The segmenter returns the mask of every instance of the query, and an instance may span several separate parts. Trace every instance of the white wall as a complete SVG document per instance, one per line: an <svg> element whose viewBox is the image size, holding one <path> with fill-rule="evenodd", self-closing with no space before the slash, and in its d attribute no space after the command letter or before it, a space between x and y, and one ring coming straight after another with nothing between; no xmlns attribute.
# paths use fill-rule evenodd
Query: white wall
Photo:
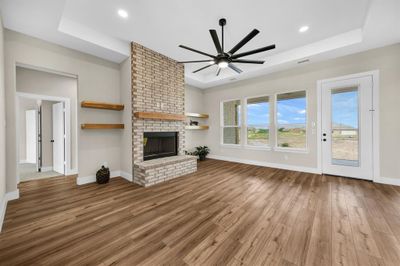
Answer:
<svg viewBox="0 0 400 266"><path fill-rule="evenodd" d="M308 123L308 143L309 147L307 153L297 153L253 150L233 148L227 148L220 145L220 101L230 99L297 90L308 90L308 122L317 121L317 80L326 79L351 74L380 69L380 145L381 177L392 178L400 178L400 162L398 152L400 148L400 140L398 132L400 132L400 123L398 117L400 110L399 100L400 96L400 44L390 46L326 61L308 65L254 79L234 83L218 87L211 88L204 91L204 100L205 112L210 114L210 129L207 135L207 143L210 147L212 155L224 156L244 160L249 160L311 168L317 168L317 135L312 133L311 123Z"/></svg>
<svg viewBox="0 0 400 266"><path fill-rule="evenodd" d="M124 130L121 134L121 152L120 156L121 160L121 171L129 175L133 176L132 155L132 122L131 83L131 62L129 58L122 62L120 66L121 94L121 103L124 104L124 110L122 114L122 119L125 126Z"/></svg>
<svg viewBox="0 0 400 266"><path fill-rule="evenodd" d="M192 86L186 85L185 88L185 113L207 113L204 105L204 97L203 90ZM202 146L207 145L206 140L207 135L209 130L186 130L185 134L186 148L187 151L193 151L195 146ZM197 121L201 124L208 124L208 119L192 118L187 118L187 122L191 120Z"/></svg>
<svg viewBox="0 0 400 266"><path fill-rule="evenodd" d="M26 111L29 110L38 109L38 107L37 100L33 99L23 98L19 98L18 101L19 107L18 111L19 127L19 161L24 163L27 159L26 150Z"/></svg>
<svg viewBox="0 0 400 266"><path fill-rule="evenodd" d="M4 38L3 34L4 34L3 26L1 16L0 19L0 232L1 230L3 210L4 211L5 204L3 200L5 200L6 186L6 119L5 94L4 71Z"/></svg>
<svg viewBox="0 0 400 266"><path fill-rule="evenodd" d="M57 103L58 102L50 101L43 101L41 102L42 124L42 168L48 168L53 166L53 145L51 142L53 134L52 133L53 129L52 108L53 104Z"/></svg>
<svg viewBox="0 0 400 266"><path fill-rule="evenodd" d="M16 94L16 64L29 65L75 75L78 77L78 103L84 100L91 100L116 103L120 103L120 76L119 65L91 56L18 33L7 30L5 36L5 69L7 124L7 191L15 191L17 187L16 180L16 146L15 100ZM78 128L78 162L79 176L83 177L93 175L103 162L107 162L111 170L120 170L120 158L121 130L82 130ZM82 123L119 123L123 120L121 112L103 110L85 109L78 107L78 126Z"/></svg>

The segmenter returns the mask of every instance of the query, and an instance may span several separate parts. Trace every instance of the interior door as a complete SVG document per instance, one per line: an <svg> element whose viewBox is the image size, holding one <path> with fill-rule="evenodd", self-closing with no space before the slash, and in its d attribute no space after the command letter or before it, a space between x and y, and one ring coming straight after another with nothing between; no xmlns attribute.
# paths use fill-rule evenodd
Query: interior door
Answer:
<svg viewBox="0 0 400 266"><path fill-rule="evenodd" d="M64 106L62 102L60 103L53 104L52 109L53 133L53 167L54 171L65 175L65 137Z"/></svg>
<svg viewBox="0 0 400 266"><path fill-rule="evenodd" d="M364 77L324 83L322 85L322 155L322 173L371 180L373 177L373 165L372 110L373 106L372 95L372 88L373 84L371 75Z"/></svg>
<svg viewBox="0 0 400 266"><path fill-rule="evenodd" d="M38 141L37 137L38 135L37 124L37 120L38 114L37 110L27 110L26 113L26 159L27 163L37 164L37 156L38 158L37 149L37 145Z"/></svg>

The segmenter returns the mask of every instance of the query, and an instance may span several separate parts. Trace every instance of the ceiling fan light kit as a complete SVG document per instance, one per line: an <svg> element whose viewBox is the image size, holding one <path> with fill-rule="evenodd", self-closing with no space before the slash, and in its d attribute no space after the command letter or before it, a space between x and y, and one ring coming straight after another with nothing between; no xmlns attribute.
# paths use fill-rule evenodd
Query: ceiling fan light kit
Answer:
<svg viewBox="0 0 400 266"><path fill-rule="evenodd" d="M264 52L270 50L275 49L275 44L245 52L236 54L236 52L240 49L245 45L259 33L258 29L253 29L252 31L230 50L226 52L224 46L224 27L226 24L226 19L222 17L219 21L219 25L221 26L221 43L219 40L217 33L215 29L210 29L210 34L215 46L217 52L216 56L194 49L184 45L178 45L182 48L211 58L213 59L204 60L184 61L178 63L194 63L207 62L207 65L196 70L192 73L196 73L217 64L218 68L216 74L217 77L223 68L229 68L239 74L243 71L233 63L256 64L262 64L266 61L256 60L252 60L240 59L240 58L254 54Z"/></svg>

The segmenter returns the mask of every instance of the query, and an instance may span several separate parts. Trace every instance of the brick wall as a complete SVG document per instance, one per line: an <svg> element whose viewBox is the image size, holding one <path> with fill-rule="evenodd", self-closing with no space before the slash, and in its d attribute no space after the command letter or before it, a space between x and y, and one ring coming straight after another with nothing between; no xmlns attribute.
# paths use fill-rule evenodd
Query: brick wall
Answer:
<svg viewBox="0 0 400 266"><path fill-rule="evenodd" d="M132 112L160 112L178 114L185 114L184 105L185 92L184 81L184 66L165 56L136 43L131 43L132 93ZM133 120L132 128L133 138L133 164L143 162L143 132L162 132L171 131L178 132L178 139L179 143L178 154L180 155L184 154L185 144L185 127L184 122L177 121L144 120L135 118L132 114Z"/></svg>

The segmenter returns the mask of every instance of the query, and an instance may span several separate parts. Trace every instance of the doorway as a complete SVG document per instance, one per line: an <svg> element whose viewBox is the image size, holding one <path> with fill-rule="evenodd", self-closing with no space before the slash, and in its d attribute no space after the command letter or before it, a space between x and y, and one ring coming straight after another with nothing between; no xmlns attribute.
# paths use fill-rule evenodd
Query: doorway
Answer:
<svg viewBox="0 0 400 266"><path fill-rule="evenodd" d="M336 79L323 81L320 83L321 127L320 131L321 141L321 169L323 174L327 174L369 180L373 180L375 167L377 167L376 160L379 150L376 149L377 135L376 128L377 118L376 114L377 110L375 95L377 95L373 74L359 74Z"/></svg>
<svg viewBox="0 0 400 266"><path fill-rule="evenodd" d="M60 176L64 176L66 172L67 145L70 140L70 133L67 131L69 127L69 120L65 118L69 112L69 99L42 95L38 95L23 93L17 93L17 118L17 122L19 129L18 145L19 155L18 171L19 181L25 181Z"/></svg>

